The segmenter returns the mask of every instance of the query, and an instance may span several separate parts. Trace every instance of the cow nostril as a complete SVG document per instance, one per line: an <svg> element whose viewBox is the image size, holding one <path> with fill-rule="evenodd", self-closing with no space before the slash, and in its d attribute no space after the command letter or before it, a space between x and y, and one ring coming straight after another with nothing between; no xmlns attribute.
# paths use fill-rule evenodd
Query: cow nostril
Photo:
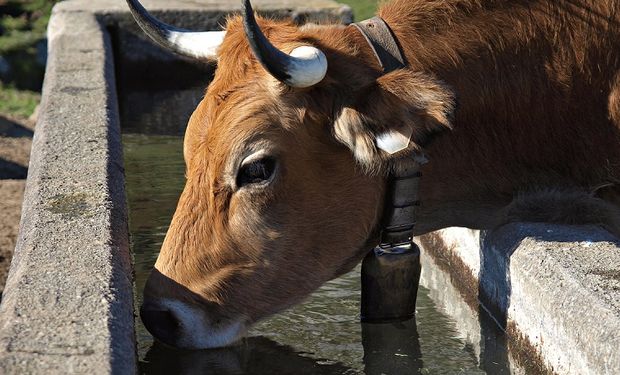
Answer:
<svg viewBox="0 0 620 375"><path fill-rule="evenodd" d="M179 336L181 326L180 322L172 312L168 310L151 309L145 305L143 305L140 312L140 315L143 322L148 331L157 339L166 344L173 345Z"/></svg>

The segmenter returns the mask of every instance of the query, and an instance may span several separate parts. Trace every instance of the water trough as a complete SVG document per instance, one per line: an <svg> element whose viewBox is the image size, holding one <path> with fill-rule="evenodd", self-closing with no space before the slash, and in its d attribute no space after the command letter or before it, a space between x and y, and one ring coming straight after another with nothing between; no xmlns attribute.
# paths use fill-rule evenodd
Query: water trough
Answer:
<svg viewBox="0 0 620 375"><path fill-rule="evenodd" d="M82 1L72 0L57 4L48 30L49 56L39 121L34 140L18 244L0 308L0 373L62 372L95 373L135 373L137 360L135 335L132 256L130 252L120 122L125 130L155 134L182 133L186 119L208 81L214 67L195 65L171 56L146 41L134 23L123 1L107 0ZM462 326L462 340L471 346L480 369L490 373L620 373L620 257L620 242L597 227L570 227L539 224L515 223L486 233L455 227L420 237L423 255L422 285L437 306ZM167 22L192 29L216 29L227 14L240 8L240 1L177 1L145 0L150 11ZM350 9L327 0L253 1L262 12L303 21L351 22ZM491 315L496 325L479 317ZM153 126L147 124L167 124L166 130ZM156 106L167 110L152 110Z"/></svg>

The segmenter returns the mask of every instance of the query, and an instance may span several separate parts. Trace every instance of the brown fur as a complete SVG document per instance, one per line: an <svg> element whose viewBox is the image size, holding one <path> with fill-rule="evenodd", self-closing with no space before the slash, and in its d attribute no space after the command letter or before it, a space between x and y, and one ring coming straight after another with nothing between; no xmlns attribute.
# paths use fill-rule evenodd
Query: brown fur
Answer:
<svg viewBox="0 0 620 375"><path fill-rule="evenodd" d="M310 89L290 89L275 81L253 58L238 18L229 19L215 78L190 121L185 138L187 181L155 268L189 292L157 278L149 281L144 298L174 297L202 307L207 314L224 322L243 315L248 324L295 303L329 279L351 268L363 256L381 213L386 171L404 153L425 150L431 161L423 167L417 235L448 226L490 228L512 220L558 221L572 223L595 222L620 235L619 190L620 168L620 1L616 0L485 0L394 0L379 12L396 34L409 63L409 68L383 76L365 41L354 28L341 26L310 26L302 28L283 22L259 20L268 38L285 52L305 43L319 47L327 56L330 68L324 81ZM275 180L265 189L238 189L233 185L239 161L249 148L261 146L277 157L280 168ZM409 150L391 157L375 148L375 137L383 130L404 125L413 126L414 134Z"/></svg>

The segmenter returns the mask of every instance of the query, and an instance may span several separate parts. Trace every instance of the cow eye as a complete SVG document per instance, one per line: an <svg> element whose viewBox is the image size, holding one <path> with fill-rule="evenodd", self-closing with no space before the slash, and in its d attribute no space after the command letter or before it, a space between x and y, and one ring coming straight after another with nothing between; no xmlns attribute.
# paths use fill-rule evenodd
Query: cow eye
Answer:
<svg viewBox="0 0 620 375"><path fill-rule="evenodd" d="M236 183L238 187L250 184L254 184L264 182L270 179L274 172L276 163L274 159L269 157L254 160L241 166L236 179Z"/></svg>

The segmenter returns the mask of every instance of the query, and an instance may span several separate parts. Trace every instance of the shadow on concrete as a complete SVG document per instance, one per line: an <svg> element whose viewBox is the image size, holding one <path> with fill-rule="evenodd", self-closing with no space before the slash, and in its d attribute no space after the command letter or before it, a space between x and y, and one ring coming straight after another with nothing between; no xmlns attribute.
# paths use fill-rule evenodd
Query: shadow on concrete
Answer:
<svg viewBox="0 0 620 375"><path fill-rule="evenodd" d="M501 244L507 246L494 246L488 244L494 244L498 237L502 243L500 236L495 236L486 231L480 231L480 268L478 294L480 303L479 312L486 313L497 322L500 328L505 330L507 325L507 318L506 314L509 304L511 293L510 266L510 258L521 242L526 237L512 238L512 243L508 244Z"/></svg>
<svg viewBox="0 0 620 375"><path fill-rule="evenodd" d="M0 180L7 179L26 179L27 176L28 168L13 162L2 159L0 159Z"/></svg>
<svg viewBox="0 0 620 375"><path fill-rule="evenodd" d="M490 374L511 374L509 352L506 332L500 328L495 319L480 304L478 310L478 319L480 327L480 354L479 359L480 361L479 368Z"/></svg>
<svg viewBox="0 0 620 375"><path fill-rule="evenodd" d="M0 115L0 137L19 138L32 138L34 133L31 129L25 127L19 123Z"/></svg>
<svg viewBox="0 0 620 375"><path fill-rule="evenodd" d="M128 230L128 215L126 201L125 183L120 125L116 95L106 95L108 115L108 122L106 136L108 156L106 160L107 181L107 190L110 195L111 208L110 231L113 243L111 244L113 249L111 264L113 269L111 281L114 293L111 309L112 313L110 328L114 342L111 346L111 367L113 373L124 373L135 368L137 357L135 349L135 327L134 310L133 269ZM114 94L116 90L112 68L105 69L107 89ZM106 56L106 60L111 61L111 56ZM106 54L111 53L106 47Z"/></svg>
<svg viewBox="0 0 620 375"><path fill-rule="evenodd" d="M32 130L17 122L4 116L0 115L0 138L32 138L34 134ZM6 159L0 158L0 180L9 179L26 179L28 170L27 166L22 165ZM21 147L19 146L7 146L10 147Z"/></svg>

